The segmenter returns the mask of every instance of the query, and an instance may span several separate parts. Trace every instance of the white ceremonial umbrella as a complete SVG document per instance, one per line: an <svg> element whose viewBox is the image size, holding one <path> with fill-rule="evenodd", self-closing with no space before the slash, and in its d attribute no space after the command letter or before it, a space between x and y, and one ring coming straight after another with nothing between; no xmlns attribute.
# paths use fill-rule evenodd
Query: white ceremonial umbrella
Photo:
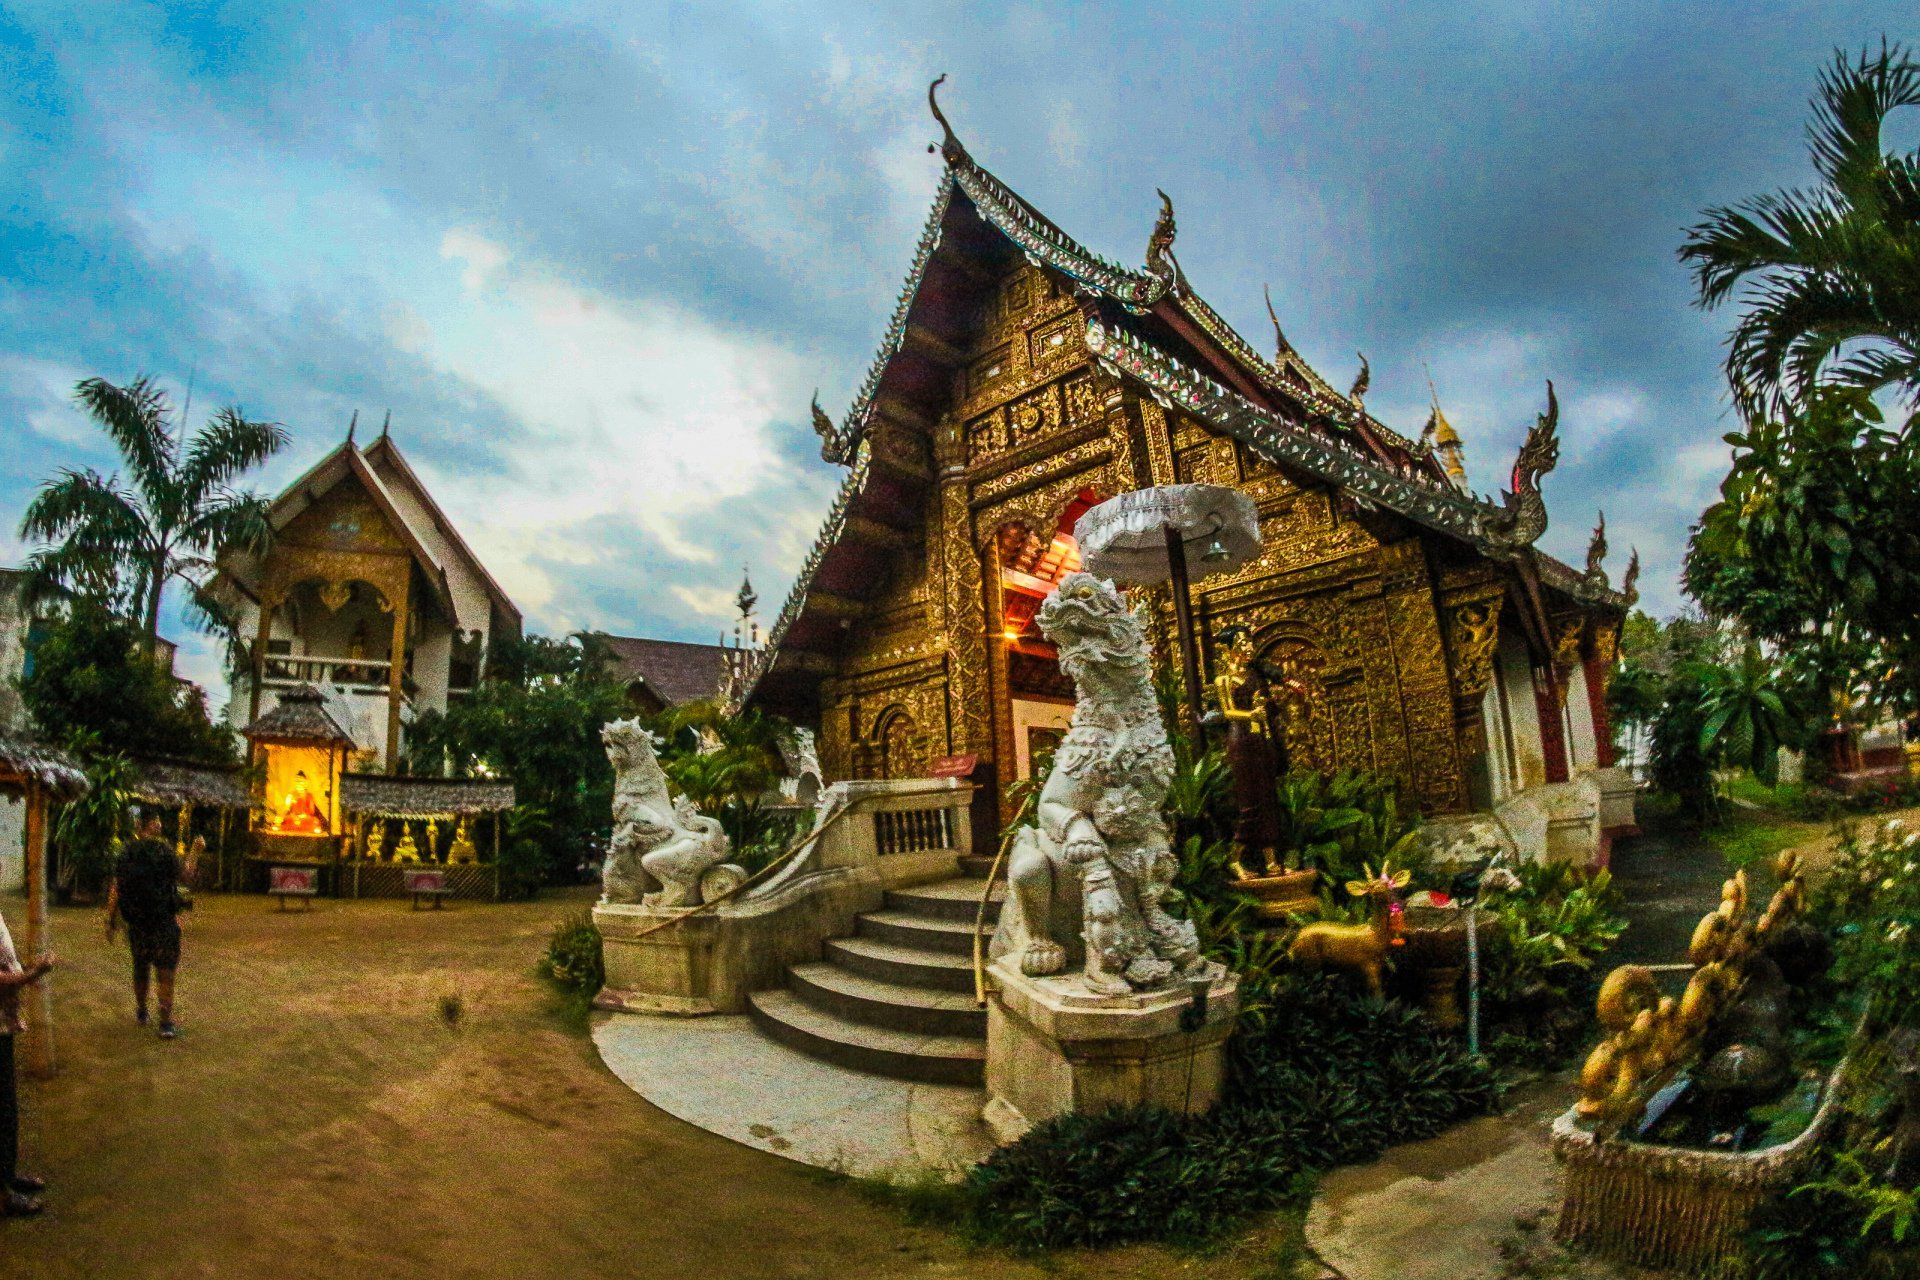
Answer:
<svg viewBox="0 0 1920 1280"><path fill-rule="evenodd" d="M1086 571L1120 582L1143 585L1172 583L1184 675L1188 691L1190 730L1197 747L1202 744L1198 651L1193 632L1189 567L1198 562L1201 577L1235 570L1259 556L1262 540L1256 508L1249 495L1228 486L1205 484L1159 485L1121 495L1091 508L1076 522L1075 535Z"/></svg>

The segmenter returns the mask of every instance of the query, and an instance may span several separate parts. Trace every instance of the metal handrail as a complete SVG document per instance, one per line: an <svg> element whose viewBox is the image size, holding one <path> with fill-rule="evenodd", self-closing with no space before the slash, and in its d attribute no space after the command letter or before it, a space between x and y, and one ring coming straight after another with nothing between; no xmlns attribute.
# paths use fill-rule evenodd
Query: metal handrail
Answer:
<svg viewBox="0 0 1920 1280"><path fill-rule="evenodd" d="M984 1007L987 1003L987 989L983 946L984 922L995 884L1013 841L1021 828L1017 823L1003 836L991 865L976 913L972 938L972 959L976 1007Z"/></svg>

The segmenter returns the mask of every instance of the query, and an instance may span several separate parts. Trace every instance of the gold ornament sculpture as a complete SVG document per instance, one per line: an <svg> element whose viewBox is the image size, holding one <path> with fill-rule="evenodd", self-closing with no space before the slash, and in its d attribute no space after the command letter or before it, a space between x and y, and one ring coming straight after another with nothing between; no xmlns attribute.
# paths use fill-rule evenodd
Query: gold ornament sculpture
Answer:
<svg viewBox="0 0 1920 1280"><path fill-rule="evenodd" d="M1661 997L1650 968L1636 965L1619 966L1604 980L1596 1002L1596 1016L1607 1037L1591 1051L1580 1072L1580 1096L1574 1111L1599 1133L1612 1133L1639 1122L1653 1093L1698 1057L1712 1022L1739 1000L1750 962L1765 942L1799 917L1805 908L1807 889L1798 854L1788 851L1774 864L1781 884L1757 923L1748 919L1749 883L1744 869L1724 882L1720 904L1698 922L1688 949L1688 961L1695 969L1681 998Z"/></svg>
<svg viewBox="0 0 1920 1280"><path fill-rule="evenodd" d="M419 863L421 859L420 853L414 839L410 825L403 821L401 825L401 836L392 856L395 863Z"/></svg>
<svg viewBox="0 0 1920 1280"><path fill-rule="evenodd" d="M367 861L377 861L381 858L386 838L386 828L385 819L374 821L366 836L365 857Z"/></svg>
<svg viewBox="0 0 1920 1280"><path fill-rule="evenodd" d="M426 822L425 832L426 838L424 857L427 862L439 862L438 827L437 819L429 818Z"/></svg>
<svg viewBox="0 0 1920 1280"><path fill-rule="evenodd" d="M1393 947L1404 945L1404 924L1399 897L1412 877L1407 869L1395 873L1385 863L1376 877L1369 866L1365 868L1367 879L1348 882L1346 889L1353 897L1370 899L1373 913L1368 924L1317 922L1300 928L1289 948L1290 961L1311 965L1327 965L1354 970L1365 979L1370 996L1383 998L1383 967Z"/></svg>
<svg viewBox="0 0 1920 1280"><path fill-rule="evenodd" d="M468 820L464 817L457 820L454 834L448 850L447 859L448 865L460 865L476 863L478 859L477 850L470 837Z"/></svg>

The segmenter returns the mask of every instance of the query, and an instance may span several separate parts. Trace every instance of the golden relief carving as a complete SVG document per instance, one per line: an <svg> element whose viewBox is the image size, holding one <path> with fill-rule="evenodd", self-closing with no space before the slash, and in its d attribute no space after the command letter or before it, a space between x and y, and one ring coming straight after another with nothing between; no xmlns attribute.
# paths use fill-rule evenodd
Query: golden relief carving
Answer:
<svg viewBox="0 0 1920 1280"><path fill-rule="evenodd" d="M1018 492L1048 478L1098 472L1104 478L1109 469L1103 465L1112 457L1113 443L1109 434L1101 433L1059 450L1043 453L1038 460L980 480L974 487L975 503L990 503L1004 495Z"/></svg>
<svg viewBox="0 0 1920 1280"><path fill-rule="evenodd" d="M1448 649L1452 657L1452 672L1455 695L1464 703L1478 704L1491 684L1494 673L1494 659L1498 646L1500 597L1468 600L1452 607L1447 620Z"/></svg>
<svg viewBox="0 0 1920 1280"><path fill-rule="evenodd" d="M1155 401L1144 397L1134 397L1139 410L1146 446L1152 484L1171 484L1176 480L1171 444L1171 431L1166 411Z"/></svg>
<svg viewBox="0 0 1920 1280"><path fill-rule="evenodd" d="M1609 625L1597 627L1594 632L1592 642L1592 651L1595 661L1599 663L1603 670L1612 668L1617 661L1619 633L1617 628Z"/></svg>
<svg viewBox="0 0 1920 1280"><path fill-rule="evenodd" d="M949 654L947 691L953 751L977 753L988 760L993 758L985 610L981 557L975 543L964 481L956 477L943 482L940 491L940 534L944 568L944 627Z"/></svg>

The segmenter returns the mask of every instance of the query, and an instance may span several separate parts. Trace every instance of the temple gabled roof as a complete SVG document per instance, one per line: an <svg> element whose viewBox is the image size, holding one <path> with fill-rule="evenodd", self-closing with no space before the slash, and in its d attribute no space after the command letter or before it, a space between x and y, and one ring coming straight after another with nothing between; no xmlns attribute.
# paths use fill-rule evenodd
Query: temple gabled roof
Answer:
<svg viewBox="0 0 1920 1280"><path fill-rule="evenodd" d="M433 600L455 626L460 624L446 567L398 503L392 486L375 465L385 468L432 524L455 558L481 583L491 604L515 631L521 626L521 613L462 537L386 432L364 450L349 436L285 488L269 505L269 521L277 535L329 491L344 482L356 482L368 495L421 572ZM252 597L261 565L252 555L232 554L221 558L221 578Z"/></svg>
<svg viewBox="0 0 1920 1280"><path fill-rule="evenodd" d="M923 499L932 477L896 455L875 456L872 437L883 421L928 429L961 357L955 342L983 267L1020 257L1071 282L1083 307L1086 348L1102 366L1287 470L1334 486L1360 507L1376 507L1458 540L1585 605L1624 609L1628 598L1533 548L1547 520L1538 482L1557 460L1557 407L1549 384L1548 405L1515 463L1510 489L1497 501L1464 492L1426 439L1416 444L1364 410L1365 371L1348 394L1340 394L1288 344L1275 318L1275 356L1266 359L1191 288L1172 253L1177 226L1165 193L1142 268L1127 267L1086 247L974 160L952 132L930 88L930 106L943 131L943 173L893 314L858 393L837 425L814 406L823 458L850 468L770 634L754 695L824 663L815 646L830 646L831 630L849 625L851 601L864 596L880 565L857 545L868 534L890 543L909 535L897 513Z"/></svg>

